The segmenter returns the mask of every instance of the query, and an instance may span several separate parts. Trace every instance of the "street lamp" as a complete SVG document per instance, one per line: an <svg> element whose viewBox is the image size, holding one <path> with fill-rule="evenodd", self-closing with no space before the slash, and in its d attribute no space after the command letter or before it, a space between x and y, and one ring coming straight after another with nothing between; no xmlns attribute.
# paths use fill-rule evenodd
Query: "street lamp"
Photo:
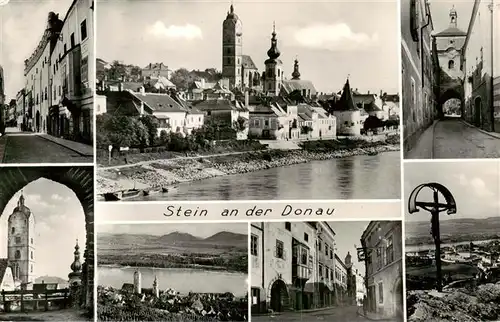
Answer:
<svg viewBox="0 0 500 322"><path fill-rule="evenodd" d="M431 231L435 245L436 276L437 291L442 292L442 286L441 282L442 278L441 265L440 235L439 216L440 212L446 211L448 215L455 214L457 210L455 199L449 190L439 183L429 183L425 184L422 184L416 187L410 194L408 205L408 210L410 214L419 212L419 207L431 213ZM430 188L433 192L433 201L429 202L417 201L418 194L425 188ZM439 203L439 193L445 198L445 203Z"/></svg>

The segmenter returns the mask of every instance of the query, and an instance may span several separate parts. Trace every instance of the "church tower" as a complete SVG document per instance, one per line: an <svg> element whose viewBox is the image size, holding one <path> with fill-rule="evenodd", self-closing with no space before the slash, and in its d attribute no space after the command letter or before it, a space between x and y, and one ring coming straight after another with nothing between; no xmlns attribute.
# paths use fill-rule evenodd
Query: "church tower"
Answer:
<svg viewBox="0 0 500 322"><path fill-rule="evenodd" d="M229 79L229 82L231 89L236 87L238 88L242 86L242 25L241 21L235 13L233 5L231 4L230 9L223 23L222 48L222 77Z"/></svg>
<svg viewBox="0 0 500 322"><path fill-rule="evenodd" d="M273 23L273 31L271 41L271 48L268 50L267 54L269 58L265 61L265 70L264 89L263 87L264 92L271 96L275 96L279 95L283 79L282 61L279 58L281 54L277 46L277 40L276 35L275 26Z"/></svg>
<svg viewBox="0 0 500 322"><path fill-rule="evenodd" d="M17 205L17 206L9 217L8 220L8 260L14 276L14 280L21 283L23 285L34 282L35 277L34 273L35 263L35 219L29 208L25 206L25 200L22 192Z"/></svg>

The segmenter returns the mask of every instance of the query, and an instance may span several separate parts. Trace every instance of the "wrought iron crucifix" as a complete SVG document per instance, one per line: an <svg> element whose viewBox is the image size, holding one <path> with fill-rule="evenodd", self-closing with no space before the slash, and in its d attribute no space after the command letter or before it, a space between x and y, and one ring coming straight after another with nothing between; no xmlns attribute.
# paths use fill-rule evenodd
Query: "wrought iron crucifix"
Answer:
<svg viewBox="0 0 500 322"><path fill-rule="evenodd" d="M442 291L442 273L441 268L440 231L439 214L444 211L446 211L448 215L455 214L457 209L455 199L449 190L444 186L438 183L429 183L425 184L422 184L418 186L411 192L408 203L408 210L410 214L417 212L419 212L419 208L423 209L431 213L431 233L433 237L435 245L436 279L436 287L438 291ZM423 188L430 188L433 192L433 200L429 202L417 201L417 198L420 192ZM439 193L444 197L445 203L440 203L439 200Z"/></svg>

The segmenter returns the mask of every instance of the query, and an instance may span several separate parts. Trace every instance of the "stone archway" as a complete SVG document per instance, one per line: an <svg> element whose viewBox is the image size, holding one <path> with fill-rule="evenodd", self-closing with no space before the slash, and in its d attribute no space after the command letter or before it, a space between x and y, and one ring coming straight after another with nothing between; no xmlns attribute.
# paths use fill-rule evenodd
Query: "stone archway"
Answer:
<svg viewBox="0 0 500 322"><path fill-rule="evenodd" d="M451 99L456 99L460 100L461 104L460 111L461 109L461 116L463 117L465 112L464 99L465 95L464 94L463 81L459 78L453 78L445 72L446 71L441 70L439 80L439 94L437 100L437 110L439 118L444 118L443 106L445 102Z"/></svg>
<svg viewBox="0 0 500 322"><path fill-rule="evenodd" d="M450 88L446 88L442 93L441 91L438 101L438 114L439 114L441 118L443 118L445 114L444 107L445 103L450 100L454 99L458 99L460 102L460 115L463 116L464 112L463 97L461 88L457 86L455 86Z"/></svg>
<svg viewBox="0 0 500 322"><path fill-rule="evenodd" d="M268 287L269 293L268 292L269 307L275 312L280 312L284 311L287 307L289 303L289 294L287 286L285 282L282 279L278 278L271 282L269 289Z"/></svg>
<svg viewBox="0 0 500 322"><path fill-rule="evenodd" d="M84 303L86 307L92 308L94 304L94 273L95 269L94 258L94 198L93 175L93 166L86 167L6 167L0 169L0 217L3 212L7 204L14 195L26 185L41 178L48 179L66 186L73 191L81 203L85 215L86 229L86 243L82 273L83 292L85 297Z"/></svg>

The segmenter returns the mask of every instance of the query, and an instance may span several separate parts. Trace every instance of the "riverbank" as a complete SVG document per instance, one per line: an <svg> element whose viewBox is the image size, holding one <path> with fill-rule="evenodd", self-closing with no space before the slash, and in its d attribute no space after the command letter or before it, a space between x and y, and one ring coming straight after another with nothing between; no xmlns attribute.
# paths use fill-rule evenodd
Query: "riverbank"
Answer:
<svg viewBox="0 0 500 322"><path fill-rule="evenodd" d="M308 142L303 145L301 150L271 150L247 152L238 154L192 158L180 158L156 160L117 169L101 168L97 170L97 193L100 194L134 188L141 189L156 189L181 183L201 180L221 176L246 173L278 167L282 167L319 160L326 160L350 157L358 155L374 155L380 153L400 151L399 140L393 139L387 142L348 141L348 144L340 144L336 141Z"/></svg>
<svg viewBox="0 0 500 322"><path fill-rule="evenodd" d="M100 254L98 257L98 265L112 267L134 267L155 268L178 269L195 269L211 271L223 271L233 273L248 273L248 255L242 252L240 253L235 253L222 256L216 255L199 256L195 255L147 254L130 255L132 254L120 255Z"/></svg>

